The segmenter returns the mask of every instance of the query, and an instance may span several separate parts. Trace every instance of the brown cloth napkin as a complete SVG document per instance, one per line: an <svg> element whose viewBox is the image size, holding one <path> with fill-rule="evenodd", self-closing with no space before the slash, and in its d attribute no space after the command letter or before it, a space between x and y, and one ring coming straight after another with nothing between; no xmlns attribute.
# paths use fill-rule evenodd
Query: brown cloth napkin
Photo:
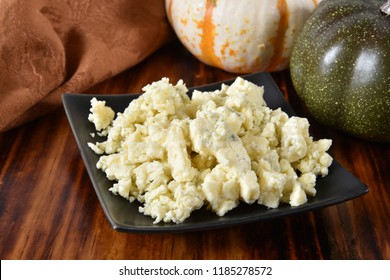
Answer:
<svg viewBox="0 0 390 280"><path fill-rule="evenodd" d="M0 133L50 112L61 104L60 94L67 92L82 92L94 85L140 62L172 38L172 31L167 20L163 0L77 0L73 1L59 0L36 0L32 1L16 0L0 0Z"/></svg>

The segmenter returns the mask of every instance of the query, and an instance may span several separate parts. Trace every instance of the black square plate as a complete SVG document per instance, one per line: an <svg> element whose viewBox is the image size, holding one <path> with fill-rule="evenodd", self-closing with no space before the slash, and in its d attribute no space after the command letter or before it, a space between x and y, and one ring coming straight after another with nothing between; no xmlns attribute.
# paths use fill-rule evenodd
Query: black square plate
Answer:
<svg viewBox="0 0 390 280"><path fill-rule="evenodd" d="M99 157L88 147L87 142L103 141L104 139L96 137L94 138L89 134L95 131L94 126L88 119L91 98L95 97L99 100L105 100L107 106L111 107L115 112L122 112L133 99L137 98L140 94L101 95L85 94L62 94L63 103L69 121L87 170L102 207L109 221L115 230L126 232L151 233L178 232L204 230L225 227L258 221L272 219L334 205L357 197L365 194L368 190L366 186L334 160L329 169L329 175L323 178L318 176L316 187L317 193L315 197L309 199L307 203L301 206L293 207L282 204L278 209L269 209L256 203L249 205L242 203L237 207L221 217L203 208L193 212L190 217L181 224L163 223L153 224L153 219L138 212L139 202L131 203L122 197L114 195L108 190L114 183L106 178L104 173L95 167ZM257 73L243 76L243 78L256 84L264 86L264 98L268 106L273 109L280 108L291 116L296 115L285 99L269 73ZM209 85L191 88L190 93L195 89L202 91L208 91L220 89L222 83L215 83ZM229 85L235 79L222 82Z"/></svg>

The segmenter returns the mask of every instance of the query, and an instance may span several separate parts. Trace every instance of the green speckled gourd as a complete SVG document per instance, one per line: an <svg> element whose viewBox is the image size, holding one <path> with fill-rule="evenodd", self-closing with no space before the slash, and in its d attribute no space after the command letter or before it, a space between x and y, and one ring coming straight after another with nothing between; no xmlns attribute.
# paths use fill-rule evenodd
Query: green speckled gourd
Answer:
<svg viewBox="0 0 390 280"><path fill-rule="evenodd" d="M321 2L310 18L306 22L294 44L290 62L290 68L292 80L297 93L315 119L322 124L327 125L364 139L379 141L390 142L390 16L381 10L384 0L326 0Z"/></svg>

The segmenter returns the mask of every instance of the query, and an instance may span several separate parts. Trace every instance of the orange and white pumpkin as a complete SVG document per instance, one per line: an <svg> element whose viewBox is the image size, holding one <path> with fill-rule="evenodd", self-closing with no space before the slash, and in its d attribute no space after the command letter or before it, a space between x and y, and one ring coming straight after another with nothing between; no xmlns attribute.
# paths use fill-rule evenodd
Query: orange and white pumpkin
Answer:
<svg viewBox="0 0 390 280"><path fill-rule="evenodd" d="M278 71L288 68L290 54L293 42L304 23L321 0L195 0L166 0L165 2L168 18L175 32L182 43L193 55L206 64L220 68L230 72L241 73L246 73L258 71Z"/></svg>

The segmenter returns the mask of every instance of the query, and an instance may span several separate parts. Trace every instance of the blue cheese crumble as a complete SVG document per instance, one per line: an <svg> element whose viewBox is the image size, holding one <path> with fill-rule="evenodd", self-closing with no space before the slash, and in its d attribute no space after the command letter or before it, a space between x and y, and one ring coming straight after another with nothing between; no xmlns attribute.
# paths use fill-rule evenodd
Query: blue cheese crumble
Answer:
<svg viewBox="0 0 390 280"><path fill-rule="evenodd" d="M142 95L131 102L127 108L115 117L113 110L94 97L91 101L90 114L88 118L95 126L98 133L108 137L104 142L88 143L89 147L100 156L96 167L106 173L107 179L115 181L109 191L131 201L137 200L141 203L140 212L153 218L155 223L164 222L182 223L196 210L204 206L221 217L241 203L257 203L270 208L276 208L282 203L298 206L306 203L309 196L316 196L315 184L318 176L326 176L333 159L327 152L333 142L328 139L313 140L309 133L309 123L306 118L290 117L280 109L273 110L268 107L263 98L264 88L238 77L231 86L222 85L221 89L210 92L195 91L190 99L187 94L187 88L181 79L175 86L165 78L144 87Z"/></svg>

